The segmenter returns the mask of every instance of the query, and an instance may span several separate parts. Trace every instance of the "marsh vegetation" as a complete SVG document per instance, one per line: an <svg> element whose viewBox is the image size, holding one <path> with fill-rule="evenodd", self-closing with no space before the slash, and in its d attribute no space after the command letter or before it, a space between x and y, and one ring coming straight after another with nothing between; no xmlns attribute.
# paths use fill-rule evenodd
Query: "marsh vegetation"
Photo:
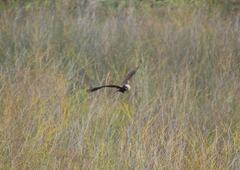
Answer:
<svg viewBox="0 0 240 170"><path fill-rule="evenodd" d="M1 1L0 13L0 169L156 169L236 169L240 167L240 34L240 17L238 5L225 1L182 1L178 0L152 1L116 1L112 0L98 1L80 1L76 0L36 1L21 2ZM89 86L107 83L118 83L130 69L139 64L139 69L131 84L132 90L124 95L118 94L114 95L107 89L89 95L86 91ZM90 81L88 77L95 81Z"/></svg>

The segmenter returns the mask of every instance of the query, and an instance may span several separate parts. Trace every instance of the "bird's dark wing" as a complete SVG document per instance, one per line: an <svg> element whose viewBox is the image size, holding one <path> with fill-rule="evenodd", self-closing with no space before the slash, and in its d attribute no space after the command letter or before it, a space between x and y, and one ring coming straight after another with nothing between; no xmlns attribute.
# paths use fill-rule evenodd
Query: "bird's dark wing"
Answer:
<svg viewBox="0 0 240 170"><path fill-rule="evenodd" d="M137 71L139 67L134 68L136 69L130 71L127 75L126 77L121 84L123 85L128 83L128 82L136 72Z"/></svg>
<svg viewBox="0 0 240 170"><path fill-rule="evenodd" d="M110 88L115 88L120 89L123 87L116 85L104 85L102 86L101 86L93 88L86 90L89 92L93 92L103 88L109 87Z"/></svg>

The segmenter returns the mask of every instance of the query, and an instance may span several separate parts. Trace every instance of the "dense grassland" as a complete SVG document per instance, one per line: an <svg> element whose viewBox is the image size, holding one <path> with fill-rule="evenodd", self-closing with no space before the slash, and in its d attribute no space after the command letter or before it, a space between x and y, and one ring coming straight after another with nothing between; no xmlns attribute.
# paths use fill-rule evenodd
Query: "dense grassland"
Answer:
<svg viewBox="0 0 240 170"><path fill-rule="evenodd" d="M121 4L116 1L94 1L61 0L57 1L31 1L25 4L1 4L0 19L0 169L137 169L180 169L184 170L191 169L211 170L222 169L238 169L240 165L240 28L240 16L235 8L230 5L197 1L193 4L186 1L172 1L168 3L163 1L125 1ZM108 83L119 83L126 73L136 65L141 66L132 81L132 90L125 94L114 94L108 89L87 95L86 89L90 86ZM95 80L90 82L89 77Z"/></svg>

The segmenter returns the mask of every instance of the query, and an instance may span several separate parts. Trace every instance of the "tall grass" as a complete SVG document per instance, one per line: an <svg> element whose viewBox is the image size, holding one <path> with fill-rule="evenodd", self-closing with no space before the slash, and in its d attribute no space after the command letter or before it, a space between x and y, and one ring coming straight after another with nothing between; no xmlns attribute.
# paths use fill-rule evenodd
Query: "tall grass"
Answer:
<svg viewBox="0 0 240 170"><path fill-rule="evenodd" d="M214 169L237 169L240 165L240 105L240 35L239 14L226 14L221 7L215 7L208 4L198 6L166 4L156 6L146 3L140 4L130 4L122 7L112 8L108 3L67 0L68 1L58 1L54 4L44 3L31 3L22 7L5 8L0 14L0 154L0 169ZM137 65L141 66L132 82L132 90L126 94L113 94L107 89L91 94L86 94L86 89L90 86L106 83L119 83L129 69ZM90 81L87 77L91 77L95 81Z"/></svg>

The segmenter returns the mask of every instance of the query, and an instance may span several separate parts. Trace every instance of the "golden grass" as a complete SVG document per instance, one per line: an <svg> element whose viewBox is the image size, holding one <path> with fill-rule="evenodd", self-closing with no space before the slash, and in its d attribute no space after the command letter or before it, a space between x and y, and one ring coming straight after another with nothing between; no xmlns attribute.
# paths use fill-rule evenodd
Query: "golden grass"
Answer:
<svg viewBox="0 0 240 170"><path fill-rule="evenodd" d="M146 5L134 7L130 5L119 9L110 9L100 3L80 4L79 8L75 6L76 1L59 1L53 8L48 4L29 5L22 11L16 6L16 10L6 9L0 12L0 161L0 169L214 169L237 169L240 165L239 157L240 147L240 106L240 77L239 61L240 53L240 33L239 16L226 15L217 7L210 10L205 5L200 8L189 5L183 5L179 7L168 5L152 8ZM89 94L85 93L90 83L80 72L83 68L87 75L95 80L95 85L110 82L118 83L128 70L137 65L141 65L132 83L132 91L126 94L113 94L107 90L100 91L96 93Z"/></svg>

